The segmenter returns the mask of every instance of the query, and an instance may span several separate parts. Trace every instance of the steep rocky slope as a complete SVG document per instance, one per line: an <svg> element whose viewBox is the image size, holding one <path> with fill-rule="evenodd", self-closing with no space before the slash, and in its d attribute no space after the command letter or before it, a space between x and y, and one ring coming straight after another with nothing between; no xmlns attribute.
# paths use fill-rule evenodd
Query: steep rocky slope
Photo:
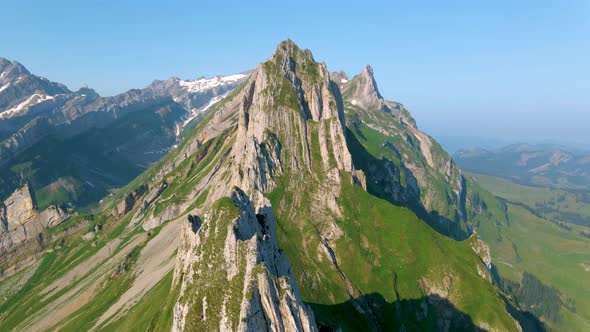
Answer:
<svg viewBox="0 0 590 332"><path fill-rule="evenodd" d="M347 119L349 145L353 154L355 167L364 171L367 177L368 192L395 204L407 206L439 232L460 240L469 237L481 222L507 224L506 215L501 212L502 204L485 192L473 181L463 175L461 170L436 141L418 128L415 121L402 104L386 100L380 95L371 67L367 66L362 72L349 80L342 73L333 75L339 83L342 92Z"/></svg>
<svg viewBox="0 0 590 332"><path fill-rule="evenodd" d="M71 212L66 211L60 207L54 206L48 207L42 211L38 211L35 203L31 194L29 186L25 185L17 190L3 202L0 205L0 277L5 277L11 275L16 271L34 262L34 257L37 252L43 249L45 242L51 240L46 238L46 229L57 226L69 218Z"/></svg>
<svg viewBox="0 0 590 332"><path fill-rule="evenodd" d="M41 262L0 283L0 293L8 299L0 306L0 322L8 329L114 330L118 329L193 330L375 330L519 330L519 325L508 313L497 289L490 283L488 249L474 234L461 243L435 232L411 210L391 203L389 197L379 198L377 194L396 190L396 182L375 181L376 172L358 163L359 157L370 156L375 146L360 144L347 126L349 122L339 83L333 80L325 64L317 63L309 50L301 50L291 40L281 43L271 58L257 67L239 87L215 106L178 147L126 187L104 202L105 208L99 215L67 221L58 228L90 220L102 226L83 236L77 232L45 253ZM395 105L368 97L359 104L387 113ZM420 162L440 172L444 161L423 153ZM360 125L372 125L370 117L353 119ZM431 143L413 125L414 137ZM158 266L167 266L151 276L146 276ZM450 169L449 182L460 177ZM351 95L366 96L370 89ZM154 254L163 246L162 255Z"/></svg>
<svg viewBox="0 0 590 332"><path fill-rule="evenodd" d="M380 94L371 68L367 67L358 75L349 80L343 73L332 73L333 78L342 90L349 134L348 141L355 167L364 171L367 178L367 188L369 192L392 203L408 207L439 232L460 240L475 234L489 246L488 258L494 257L495 261L489 261L485 264L493 270L494 282L506 292L507 304L522 323L525 330L554 329L575 329L584 324L576 313L574 302L565 292L558 293L555 289L567 289L569 283L558 280L550 284L537 283L532 288L530 280L547 279L545 273L531 267L523 256L531 242L538 244L546 237L523 229L521 225L531 221L524 213L515 213L515 207L492 195L481 187L471 176L464 174L451 158L434 139L419 129L410 114L401 104L385 100ZM539 162L544 163L544 153L537 148L528 146L505 148L505 154L509 155L509 150L516 150L531 166ZM504 167L509 167L510 162L497 160L493 163L476 153L473 160L499 171ZM557 151L553 159L556 164L571 162L567 154ZM524 237L517 239L510 235L519 232L531 233L531 238ZM569 243L572 256L576 256L568 235L562 240ZM526 298L535 304L524 305L516 299ZM461 162L469 162L469 156L461 155ZM552 264L556 266L572 266L565 262ZM544 229L550 226L540 224L535 226ZM515 268L519 273L507 273Z"/></svg>

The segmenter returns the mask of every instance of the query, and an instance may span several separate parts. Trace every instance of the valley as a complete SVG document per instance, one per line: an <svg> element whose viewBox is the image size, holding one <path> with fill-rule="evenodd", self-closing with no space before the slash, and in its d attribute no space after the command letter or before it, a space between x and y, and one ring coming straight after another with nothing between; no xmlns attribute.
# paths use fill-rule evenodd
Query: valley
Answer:
<svg viewBox="0 0 590 332"><path fill-rule="evenodd" d="M576 194L562 190L523 186L501 178L475 174L470 174L484 187L499 197L507 200L508 213L510 217L510 225L501 232L496 234L496 240L489 241L497 270L502 277L517 282L524 272L529 272L546 284L557 289L560 294L562 320L573 330L584 330L589 328L590 313L588 287L583 287L590 273L586 268L590 259L590 240L582 235L590 230L588 227L576 224L561 216L559 211L563 208L568 216L570 212L569 207L574 206L577 213L584 214L589 205L576 200ZM548 204L551 200L556 210L542 218L542 207L543 201Z"/></svg>

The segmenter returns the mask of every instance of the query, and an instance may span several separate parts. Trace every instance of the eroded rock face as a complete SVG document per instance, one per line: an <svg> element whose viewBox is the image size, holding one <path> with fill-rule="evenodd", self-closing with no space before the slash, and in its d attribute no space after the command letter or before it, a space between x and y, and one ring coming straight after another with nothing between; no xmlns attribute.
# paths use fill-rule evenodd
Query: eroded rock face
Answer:
<svg viewBox="0 0 590 332"><path fill-rule="evenodd" d="M184 226L180 253L175 272L176 281L180 283L180 296L174 311L173 331L194 330L255 331L317 331L312 312L302 301L296 285L287 259L280 251L277 243L274 216L270 202L257 190L249 197L241 189L235 188L230 198L225 198L215 203L210 210L199 219L200 227L195 227L195 217L191 216Z"/></svg>
<svg viewBox="0 0 590 332"><path fill-rule="evenodd" d="M284 170L308 172L316 165L323 164L328 176L319 197L336 215L340 213L336 199L340 191L341 171L352 171L352 164L344 136L342 110L338 105L329 74L323 65L316 65L310 53L298 49L294 44L287 42L280 45L271 60L259 66L239 93L213 116L213 121L236 114L235 140L227 154L203 180L209 187L207 203L198 216L190 215L182 233L182 244L175 273L175 281L180 284L180 296L174 312L174 330L215 329L223 330L316 331L313 313L303 304L286 256L280 251L277 243L274 214L270 203L263 194L276 188L276 180ZM340 228L325 229L326 237L342 237ZM312 155L313 143L317 146L319 155ZM215 292L217 285L223 285L224 292ZM286 155L285 150L297 153Z"/></svg>
<svg viewBox="0 0 590 332"><path fill-rule="evenodd" d="M37 215L33 204L28 185L26 185L18 189L4 201L4 216L7 226L7 230L13 230L17 227L26 223L32 219Z"/></svg>
<svg viewBox="0 0 590 332"><path fill-rule="evenodd" d="M471 241L471 246L473 251L480 257L483 264L485 268L479 265L477 267L479 275L483 278L487 280L491 283L492 279L490 274L492 267L492 259L490 249L488 245L481 239L475 234L474 237Z"/></svg>
<svg viewBox="0 0 590 332"><path fill-rule="evenodd" d="M320 167L327 177L313 194L319 208L318 213L342 214L337 202L340 191L343 171L353 173L352 160L346 143L342 105L338 101L339 93L324 65L315 63L309 51L300 50L291 41L281 43L271 59L259 66L240 91L212 116L212 123L228 118L236 118L235 138L225 138L225 144L232 143L228 151L195 188L195 192L208 187L208 197L204 207L194 211L199 215L190 214L182 233L182 244L175 273L175 282L180 284L180 296L174 312L174 330L215 329L226 330L315 331L316 327L311 311L302 302L287 259L278 247L273 209L264 195L277 187L276 181L284 172L304 174ZM339 239L344 234L337 225L332 224L318 229L327 241ZM218 133L206 127L202 136L209 139ZM362 172L355 172L355 179L362 185L366 183ZM223 285L223 292L213 292L217 285Z"/></svg>
<svg viewBox="0 0 590 332"><path fill-rule="evenodd" d="M139 198L147 192L148 186L144 184L140 186L135 190L128 194L117 206L117 212L119 215L123 215L132 210L136 203Z"/></svg>
<svg viewBox="0 0 590 332"><path fill-rule="evenodd" d="M362 131L375 131L383 137L383 141L366 143L379 144L380 156L356 156L355 166L364 170L369 184L373 184L386 194L385 198L391 202L413 207L413 211L441 233L463 240L470 235L474 226L472 216L482 209L467 186L468 181L450 157L435 140L418 128L415 121L402 104L386 100L380 95L371 66L366 66L361 73L349 80L344 79L340 85L347 114L347 125L351 133L350 140L367 141ZM342 77L342 74L333 74L334 77Z"/></svg>
<svg viewBox="0 0 590 332"><path fill-rule="evenodd" d="M40 212L37 211L28 184L18 189L3 202L0 205L0 262L6 263L28 251L38 251L43 244L43 238L42 234L45 228L58 225L69 217L66 211L56 206L51 206Z"/></svg>
<svg viewBox="0 0 590 332"><path fill-rule="evenodd" d="M352 160L345 138L343 110L338 88L331 79L326 66L315 62L309 51L300 49L293 43L289 41L280 44L270 60L258 66L240 88L216 107L197 137L183 146L179 154L163 167L152 182L164 181L169 173L204 144L230 132L225 140L233 142L228 152L219 157L219 161L192 189L191 193L180 203L166 203L166 208L142 219L142 213L136 213L132 221L143 220L143 228L149 230L168 220L178 217L203 191L208 190L208 200L212 201L228 195L227 189L236 186L247 192L258 190L266 193L276 188L275 180L286 170L297 173L310 172L314 164L321 163L326 171L334 167L339 178L340 171L353 172ZM150 186L148 193L141 204L146 207L163 203L155 186ZM324 189L336 211L335 200L339 194L339 185ZM362 171L356 171L354 180L361 185L367 185ZM122 202L119 210L125 210L126 203ZM313 155L315 147L319 147L318 155ZM200 160L201 154L192 157ZM168 177L167 181L174 181Z"/></svg>
<svg viewBox="0 0 590 332"><path fill-rule="evenodd" d="M337 99L338 89L330 79L330 75L325 65L315 63L309 50L300 50L293 42L285 42L280 44L272 58L257 68L248 83L239 112L238 132L234 152L240 175L245 180L235 184L246 190L250 188L249 182L253 180L252 188L267 192L275 188L272 178L281 173L284 167L294 170L301 169L311 170L311 157L312 142L311 132L317 130L319 147L323 163L328 169L331 151L337 168L347 171L352 171L352 162L344 134L344 123L343 110ZM283 166L279 158L282 150L298 151L298 155L291 156Z"/></svg>

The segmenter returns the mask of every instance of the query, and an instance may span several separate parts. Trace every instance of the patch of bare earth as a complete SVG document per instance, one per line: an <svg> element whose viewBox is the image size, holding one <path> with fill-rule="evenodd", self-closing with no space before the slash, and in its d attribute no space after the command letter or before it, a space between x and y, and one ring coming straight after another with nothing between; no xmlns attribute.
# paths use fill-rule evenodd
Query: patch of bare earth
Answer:
<svg viewBox="0 0 590 332"><path fill-rule="evenodd" d="M135 247L145 241L146 234L140 234L131 239L125 246L115 253L114 251L121 242L121 239L114 239L90 258L77 266L63 277L57 280L43 290L44 300L50 299L51 295L58 292L73 283L76 284L73 288L49 303L40 310L30 316L19 325L15 330L32 331L39 331L49 329L52 327L59 329L58 325L75 312L93 299L103 281L109 276L109 272L119 264L131 251ZM93 268L97 268L93 272L87 275Z"/></svg>
<svg viewBox="0 0 590 332"><path fill-rule="evenodd" d="M109 308L99 319L96 323L93 329L105 322L111 322L115 321L130 309L170 271L174 268L175 260L174 253L178 246L178 240L181 228L181 223L177 220L165 225L157 236L148 243L143 249L136 265L135 270L137 276L132 285L119 299L116 303Z"/></svg>

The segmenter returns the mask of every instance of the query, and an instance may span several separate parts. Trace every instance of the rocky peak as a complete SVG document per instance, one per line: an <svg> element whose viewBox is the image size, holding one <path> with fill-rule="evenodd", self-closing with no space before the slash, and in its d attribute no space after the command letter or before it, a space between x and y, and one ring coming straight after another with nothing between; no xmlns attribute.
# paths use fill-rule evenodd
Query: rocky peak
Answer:
<svg viewBox="0 0 590 332"><path fill-rule="evenodd" d="M272 59L278 56L281 57L295 59L295 61L300 59L304 59L309 61L316 62L315 61L311 52L308 48L303 50L298 47L291 39L288 39L283 41L278 45L273 54Z"/></svg>
<svg viewBox="0 0 590 332"><path fill-rule="evenodd" d="M342 84L345 84L349 82L349 78L345 72L343 71L339 71L337 72L333 72L331 75L331 79L336 83L342 87Z"/></svg>
<svg viewBox="0 0 590 332"><path fill-rule="evenodd" d="M366 65L360 74L356 75L350 81L343 89L346 94L350 95L349 101L354 105L368 111L380 110L387 111L392 111L385 104L385 102L378 89L374 76L373 69L370 65Z"/></svg>
<svg viewBox="0 0 590 332"><path fill-rule="evenodd" d="M363 69L360 75L363 79L363 91L372 96L378 99L383 99L379 91L374 75L373 68L367 64Z"/></svg>
<svg viewBox="0 0 590 332"><path fill-rule="evenodd" d="M15 61L10 61L4 58L0 58L0 82L8 82L17 78L21 75L30 75L30 72L21 64Z"/></svg>
<svg viewBox="0 0 590 332"><path fill-rule="evenodd" d="M86 87L82 87L77 91L75 92L77 96L78 95L83 95L96 97L100 97L100 96L94 89Z"/></svg>
<svg viewBox="0 0 590 332"><path fill-rule="evenodd" d="M338 89L330 78L330 74L325 65L314 61L310 51L301 49L291 41L287 40L279 44L271 59L259 65L246 84L242 94L235 98L242 98L239 110L238 134L234 151L241 167L240 174L244 174L244 181L254 180L253 186L243 183L235 184L243 188L254 188L264 191L271 190L274 186L272 181L273 173L280 174L284 166L294 171L311 170L312 158L312 146L319 143L312 141L312 131L317 131L320 140L319 145L326 167L328 167L329 155L332 151L338 168L349 171L353 169L344 134L344 114ZM281 161L281 151L292 151L297 153Z"/></svg>
<svg viewBox="0 0 590 332"><path fill-rule="evenodd" d="M24 185L23 187L19 188L3 202L4 217L8 230L14 228L27 222L36 216L35 205L28 185Z"/></svg>
<svg viewBox="0 0 590 332"><path fill-rule="evenodd" d="M285 40L277 48L271 59L263 64L262 68L275 85L275 83L282 83L280 75L288 80L290 86L278 86L283 90L282 92L291 96L292 108L300 108L306 118L310 118L315 121L335 117L342 118L342 111L337 102L336 92L330 78L330 74L325 64L316 62L310 50L306 49L302 50L295 43L290 40ZM299 99L298 102L299 105L295 105L295 99Z"/></svg>
<svg viewBox="0 0 590 332"><path fill-rule="evenodd" d="M0 59L0 113L2 118L6 118L18 116L27 112L29 108L52 99L57 95L71 93L64 85L50 81L44 78L33 75L21 64L15 61L9 61L5 59Z"/></svg>

